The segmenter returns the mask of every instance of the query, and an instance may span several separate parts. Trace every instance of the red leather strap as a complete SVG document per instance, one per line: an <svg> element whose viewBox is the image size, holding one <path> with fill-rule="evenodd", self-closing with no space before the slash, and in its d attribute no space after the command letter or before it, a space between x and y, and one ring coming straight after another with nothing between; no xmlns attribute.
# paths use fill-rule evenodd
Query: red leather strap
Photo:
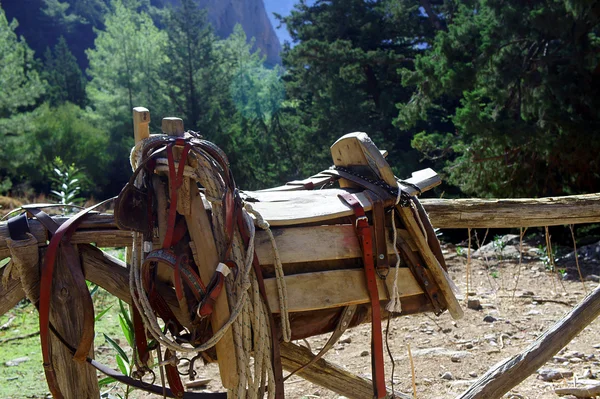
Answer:
<svg viewBox="0 0 600 399"><path fill-rule="evenodd" d="M169 386L173 394L177 398L183 398L183 396L185 391L176 365L167 362L165 365L165 370ZM165 360L169 359L174 356L169 349L166 349L164 356Z"/></svg>
<svg viewBox="0 0 600 399"><path fill-rule="evenodd" d="M355 227L363 254L363 260L368 289L371 301L372 319L372 372L375 397L378 399L386 397L386 393L383 350L383 341L381 327L381 314L377 284L377 278L374 265L372 235L370 226L363 207L354 195L349 193L345 193L338 196L349 205L353 210L356 217L355 223Z"/></svg>
<svg viewBox="0 0 600 399"><path fill-rule="evenodd" d="M139 361L143 367L147 367L150 358L149 353L146 332L141 316L135 304L132 308L133 319L134 333L134 338L138 356ZM139 367L141 365L135 365Z"/></svg>
<svg viewBox="0 0 600 399"><path fill-rule="evenodd" d="M191 145L182 141L177 140L174 144L170 144L166 149L168 161L169 171L170 197L170 204L167 225L167 231L162 246L164 248L169 248L172 244L175 225L178 189L183 185L183 176L188 152L190 151ZM173 153L173 145L184 145L184 147L179 160L179 167L177 171L175 169L175 163Z"/></svg>
<svg viewBox="0 0 600 399"><path fill-rule="evenodd" d="M83 280L83 286L87 289L79 261L79 257L68 243L73 232L90 211L114 199L114 197L93 206L82 210L59 227L55 232L50 242L41 268L39 310L40 336L44 369L50 390L55 398L63 398L58 386L55 372L52 365L49 331L49 324L50 302L52 291L52 283L54 267L60 243L63 244L65 259L73 275L78 290L83 290L80 286ZM88 291L82 298L89 297L89 301L85 300L84 328L80 343L73 357L77 360L85 360L93 342L94 330L94 320L93 305ZM72 264L77 261L77 265Z"/></svg>

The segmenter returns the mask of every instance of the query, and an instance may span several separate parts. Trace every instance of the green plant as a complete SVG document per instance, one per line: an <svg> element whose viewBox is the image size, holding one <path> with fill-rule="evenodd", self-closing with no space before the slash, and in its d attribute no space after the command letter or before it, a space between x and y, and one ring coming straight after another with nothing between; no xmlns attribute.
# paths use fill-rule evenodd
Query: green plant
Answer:
<svg viewBox="0 0 600 399"><path fill-rule="evenodd" d="M543 246L540 244L537 249L537 253L539 257L539 261L543 264L546 270L553 271L553 265L552 267L551 257L548 256L548 252L547 247ZM555 256L552 253L551 256Z"/></svg>
<svg viewBox="0 0 600 399"><path fill-rule="evenodd" d="M461 246L457 246L456 248L456 252L458 256L462 256L464 254L464 250Z"/></svg>
<svg viewBox="0 0 600 399"><path fill-rule="evenodd" d="M494 249L494 250L497 254L499 262L503 260L503 252L507 245L507 243L503 238L502 236L498 235L497 235L493 238L492 245Z"/></svg>
<svg viewBox="0 0 600 399"><path fill-rule="evenodd" d="M126 353L115 340L106 334L103 334L106 342L110 346L116 351L115 359L118 367L122 374L130 376L134 365L133 357L131 360ZM119 299L119 308L120 308L118 316L121 329L130 347L134 348L134 330L130 315L123 302ZM117 381L111 377L105 377L98 381L100 388L104 387ZM125 398L128 398L133 389L131 386L125 386ZM100 318L108 309L100 313L99 316ZM104 392L103 397L108 395Z"/></svg>
<svg viewBox="0 0 600 399"><path fill-rule="evenodd" d="M54 175L50 176L53 185L56 189L51 190L51 193L56 197L60 204L65 205L63 208L63 212L67 214L69 210L68 205L77 205L83 203L83 199L78 196L81 190L81 188L79 184L82 171L74 165L66 165L60 157L56 157L53 166Z"/></svg>
<svg viewBox="0 0 600 399"><path fill-rule="evenodd" d="M495 270L490 272L490 276L496 279L500 276L499 275L498 271Z"/></svg>

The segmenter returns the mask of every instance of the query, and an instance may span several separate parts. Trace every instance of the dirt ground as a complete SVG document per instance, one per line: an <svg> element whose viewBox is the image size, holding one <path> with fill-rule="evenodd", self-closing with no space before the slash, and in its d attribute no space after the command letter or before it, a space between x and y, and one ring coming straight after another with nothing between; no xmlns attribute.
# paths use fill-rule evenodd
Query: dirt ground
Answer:
<svg viewBox="0 0 600 399"><path fill-rule="evenodd" d="M510 258L510 245L501 248L507 253L488 253L472 259L470 269L469 298L480 300L481 306L479 310L467 308L465 302L467 259L465 249L443 245L451 276L463 293L459 299L464 305L465 317L455 322L447 312L439 317L429 313L393 319L390 324L389 343L395 364L393 378L395 390L412 395L411 370L407 354L409 344L413 356L417 398L455 398L493 365L525 349L585 296L581 281L559 279L560 274L572 273L571 269L558 269L561 273L553 274L548 271L542 255L537 249L535 242L523 247L524 259L519 271L519 258ZM549 382L544 381L535 373L503 397L536 399L557 398L555 388L575 385L576 381L591 384L600 370L600 339L598 332L600 321L596 320L551 361L544 366L572 376ZM347 332L324 358L356 374L370 378L370 327L366 324ZM285 384L286 398L343 398L336 394L293 375ZM205 391L221 391L216 365L211 365L199 374L212 379ZM327 341L328 335L309 338L308 342L315 353ZM392 376L392 363L386 355L386 375L389 387ZM598 286L596 281L586 281L585 286L588 292Z"/></svg>

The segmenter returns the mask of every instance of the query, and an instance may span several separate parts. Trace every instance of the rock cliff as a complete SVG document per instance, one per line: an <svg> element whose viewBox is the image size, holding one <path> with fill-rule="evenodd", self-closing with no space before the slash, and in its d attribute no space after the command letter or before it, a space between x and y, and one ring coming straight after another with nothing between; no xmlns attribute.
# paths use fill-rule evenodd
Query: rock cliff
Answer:
<svg viewBox="0 0 600 399"><path fill-rule="evenodd" d="M238 23L242 26L248 38L254 37L256 46L266 57L267 64L272 65L280 63L280 57L281 45L267 14L263 0L198 0L200 6L207 9L208 18L214 28L216 34L220 37L224 38L228 36L232 33L234 26ZM163 0L165 3L178 4L179 0Z"/></svg>

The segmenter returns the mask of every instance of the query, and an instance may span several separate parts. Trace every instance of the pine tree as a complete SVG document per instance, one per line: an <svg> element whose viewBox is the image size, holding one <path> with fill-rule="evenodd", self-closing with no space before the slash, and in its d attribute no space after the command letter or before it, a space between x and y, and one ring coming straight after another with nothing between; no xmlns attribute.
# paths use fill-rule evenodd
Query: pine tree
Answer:
<svg viewBox="0 0 600 399"><path fill-rule="evenodd" d="M47 98L53 106L69 102L84 107L86 104L86 98L85 87L87 82L82 73L73 54L71 53L64 37L61 37L53 50L47 49L45 55L45 66L43 76L49 85Z"/></svg>
<svg viewBox="0 0 600 399"><path fill-rule="evenodd" d="M399 176L409 176L417 167L417 152L409 148L413 131L403 132L391 123L397 115L396 103L408 101L413 91L402 86L398 69L402 67L412 67L415 56L425 51L425 44L435 33L426 16L421 11L421 2L415 0L409 1L318 0L310 3L303 0L298 3L291 15L282 19L286 25L294 42L294 46L286 45L282 58L286 70L285 79L287 93L294 108L293 112L311 132L307 138L304 154L308 164L313 163L313 172L332 164L328 147L343 134L356 131L366 131L377 144L389 151L391 164Z"/></svg>
<svg viewBox="0 0 600 399"><path fill-rule="evenodd" d="M207 121L208 115L208 101L207 97L212 83L213 45L216 40L206 19L206 11L194 0L182 0L180 6L169 10L165 23L169 40L169 44L166 50L170 62L165 65L165 79L168 83L168 91L171 102L176 106L175 113L182 116L186 125L193 129L199 128L199 120Z"/></svg>
<svg viewBox="0 0 600 399"><path fill-rule="evenodd" d="M2 8L0 8L0 139L2 151L0 151L0 181L4 191L12 185L11 180L16 181L19 176L19 167L35 158L35 154L27 152L27 133L31 131L34 117L33 112L38 101L44 92L44 85L34 67L35 63L33 53L22 38L18 38L15 32L18 24L15 19L9 24Z"/></svg>
<svg viewBox="0 0 600 399"><path fill-rule="evenodd" d="M398 125L410 127L437 114L447 118L447 125L439 129L420 133L412 143L430 156L446 158L449 178L466 193L479 196L520 196L557 195L581 192L597 192L600 187L600 136L597 132L600 120L600 2L579 0L542 1L538 0L524 2L515 0L501 2L462 0L454 3L455 7L439 16L447 23L448 30L439 32L427 53L417 59L415 69L403 71L403 83L416 89L410 101L399 105Z"/></svg>
<svg viewBox="0 0 600 399"><path fill-rule="evenodd" d="M118 123L127 123L130 127L131 109L136 106L146 106L156 115L164 115L167 101L166 88L160 73L168 59L165 54L167 39L166 33L158 29L148 15L126 7L120 0L116 0L112 3L113 11L105 17L105 30L98 30L94 48L87 51L90 66L88 70L91 80L87 87L88 96L100 116L106 120Z"/></svg>

